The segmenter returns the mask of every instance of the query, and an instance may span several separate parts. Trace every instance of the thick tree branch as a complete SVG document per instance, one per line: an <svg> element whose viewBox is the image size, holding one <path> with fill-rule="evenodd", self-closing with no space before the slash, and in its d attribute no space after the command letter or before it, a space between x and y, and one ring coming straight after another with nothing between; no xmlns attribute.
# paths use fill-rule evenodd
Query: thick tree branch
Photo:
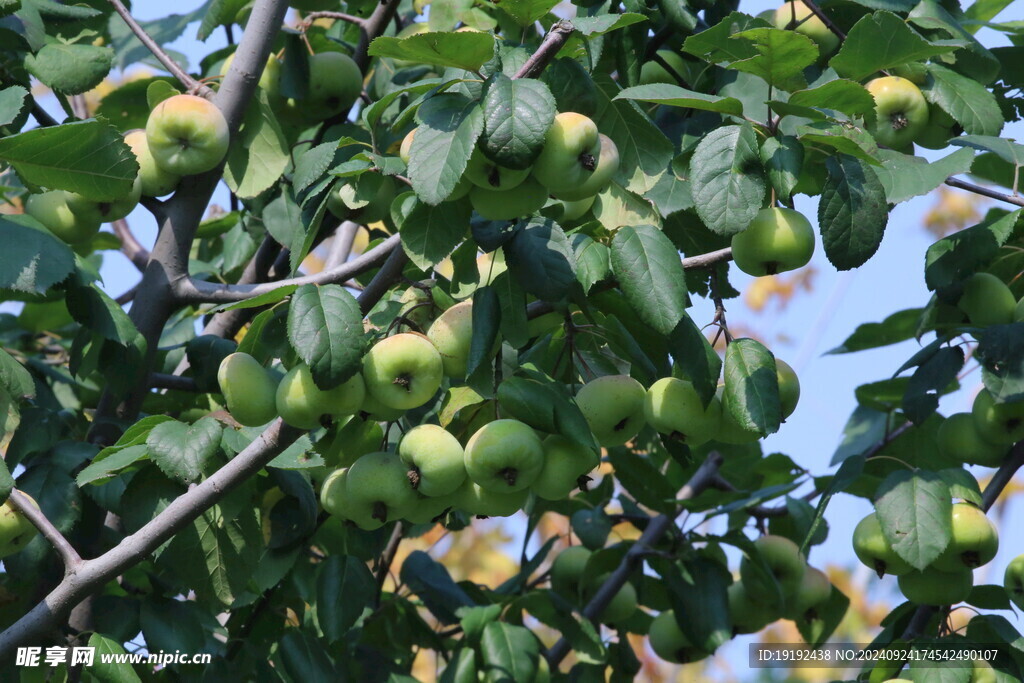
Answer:
<svg viewBox="0 0 1024 683"><path fill-rule="evenodd" d="M57 528L49 520L41 510L31 503L25 495L16 489L13 489L9 499L13 506L18 510L38 529L41 534L54 548L64 563L66 575L75 572L83 561L76 550Z"/></svg>
<svg viewBox="0 0 1024 683"><path fill-rule="evenodd" d="M115 234L121 240L121 250L124 254L140 272L144 272L149 261L150 255L149 251L139 242L130 228L126 220L122 218L112 222L111 225Z"/></svg>
<svg viewBox="0 0 1024 683"><path fill-rule="evenodd" d="M548 32L537 49L516 73L513 78L529 78L537 76L562 48L575 29L571 21L564 19L554 24Z"/></svg>
<svg viewBox="0 0 1024 683"><path fill-rule="evenodd" d="M357 299L361 311L365 315L379 302L390 287L401 278L403 269L409 259L399 242L378 272L359 295Z"/></svg>
<svg viewBox="0 0 1024 683"><path fill-rule="evenodd" d="M31 114L36 120L40 127L46 127L59 125L59 124L33 97L32 101Z"/></svg>
<svg viewBox="0 0 1024 683"><path fill-rule="evenodd" d="M129 11L120 0L108 0L114 9L138 39L157 59L162 65L190 91L207 98L212 97L213 91L195 79L181 68L145 30L131 15Z"/></svg>
<svg viewBox="0 0 1024 683"><path fill-rule="evenodd" d="M602 585L583 611L585 617L592 620L598 619L605 609L641 563L643 557L674 524L678 513L659 515L651 520L641 536L629 549L617 568ZM677 496L677 500L687 500L696 496L711 485L724 459L718 452L711 452ZM547 659L552 669L556 669L558 665L571 649L570 643L562 637L547 653Z"/></svg>
<svg viewBox="0 0 1024 683"><path fill-rule="evenodd" d="M308 284L323 285L343 282L377 266L391 254L400 251L400 236L396 234L390 237L380 244L358 257L318 273L272 282L255 284L223 285L190 278L179 280L176 287L176 293L179 300L185 303L227 303L243 301L283 287Z"/></svg>
<svg viewBox="0 0 1024 683"><path fill-rule="evenodd" d="M77 604L100 589L105 583L134 565L192 522L206 510L216 504L238 485L255 474L299 437L301 432L286 425L279 418L247 447L210 477L173 501L152 520L135 533L125 538L113 549L94 559L81 562L74 573L69 574L44 600L0 635L0 659L8 659L17 645L36 642L48 632L59 627Z"/></svg>
<svg viewBox="0 0 1024 683"><path fill-rule="evenodd" d="M165 389L187 392L199 392L199 388L193 378L172 374L154 372L150 374L149 385L152 388Z"/></svg>
<svg viewBox="0 0 1024 683"><path fill-rule="evenodd" d="M360 40L353 57L354 61L364 73L369 62L368 49L372 41L383 33L388 24L395 15L399 4L399 0L381 0L371 15L360 23Z"/></svg>

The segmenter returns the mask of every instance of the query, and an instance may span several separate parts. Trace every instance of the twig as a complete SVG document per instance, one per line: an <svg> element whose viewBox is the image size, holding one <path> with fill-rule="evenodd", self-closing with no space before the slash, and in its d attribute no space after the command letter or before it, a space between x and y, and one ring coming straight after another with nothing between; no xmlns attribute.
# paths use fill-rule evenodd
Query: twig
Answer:
<svg viewBox="0 0 1024 683"><path fill-rule="evenodd" d="M375 568L375 573L377 589L375 600L376 604L379 605L384 584L390 571L391 566L397 554L398 549L403 538L404 530L404 525L402 521L396 523L391 535L379 559Z"/></svg>
<svg viewBox="0 0 1024 683"><path fill-rule="evenodd" d="M174 77L178 79L189 91L206 98L211 97L213 93L211 89L195 79L181 68L144 29L132 16L121 0L109 0L116 12L121 17L138 39Z"/></svg>
<svg viewBox="0 0 1024 683"><path fill-rule="evenodd" d="M396 242L396 246L392 250L385 263L357 298L362 313L366 314L376 305L391 286L401 278L403 269L408 260L408 256L401 247L400 242ZM348 263L355 263L357 259Z"/></svg>
<svg viewBox="0 0 1024 683"><path fill-rule="evenodd" d="M319 285L343 282L376 266L387 257L401 251L400 246L400 236L396 234L360 256L337 266L317 273L273 282L247 285L225 285L189 278L180 279L176 284L176 296L182 303L228 303L247 300L285 286L311 284Z"/></svg>
<svg viewBox="0 0 1024 683"><path fill-rule="evenodd" d="M54 548L60 556L65 566L65 575L74 573L83 561L79 554L70 543L45 515L42 511L30 502L27 496L15 489L11 493L9 499L13 506L38 529L41 534Z"/></svg>
<svg viewBox="0 0 1024 683"><path fill-rule="evenodd" d="M575 29L570 20L562 19L552 26L536 50L516 73L512 78L529 78L538 75L544 68L558 53Z"/></svg>
<svg viewBox="0 0 1024 683"><path fill-rule="evenodd" d="M641 536L628 550L617 568L607 579L583 610L583 616L594 621L600 616L653 546L674 524L677 512L660 515L651 520ZM718 453L713 451L681 490L677 500L687 500L696 496L710 485L723 461L723 457ZM567 639L563 637L547 652L547 659L552 669L556 669L558 665L570 651L571 647Z"/></svg>
<svg viewBox="0 0 1024 683"><path fill-rule="evenodd" d="M119 305L123 306L133 301L139 289L139 285L138 283L115 298L115 302Z"/></svg>
<svg viewBox="0 0 1024 683"><path fill-rule="evenodd" d="M149 386L153 388L168 389L187 392L199 392L200 390L194 378L171 374L154 372L149 375Z"/></svg>
<svg viewBox="0 0 1024 683"><path fill-rule="evenodd" d="M846 39L846 35L820 8L814 0L804 0L804 3L811 12L819 18L826 27L842 41Z"/></svg>
<svg viewBox="0 0 1024 683"><path fill-rule="evenodd" d="M41 127L47 127L59 125L59 123L47 112L42 107L33 97L32 104L31 113Z"/></svg>
<svg viewBox="0 0 1024 683"><path fill-rule="evenodd" d="M149 261L150 255L149 251L139 242L130 228L126 220L122 218L112 222L112 227L115 234L120 240L121 244L121 250L125 255L140 272L144 272Z"/></svg>
<svg viewBox="0 0 1024 683"><path fill-rule="evenodd" d="M366 22L363 18L341 12L327 11L314 11L303 15L301 25L308 26L318 19L325 18L338 20L356 25L361 28L365 26Z"/></svg>
<svg viewBox="0 0 1024 683"><path fill-rule="evenodd" d="M1022 207L1024 207L1024 198L1014 195L1010 195L998 192L982 186L964 181L953 177L949 177L943 182L948 186L969 191L973 193Z"/></svg>

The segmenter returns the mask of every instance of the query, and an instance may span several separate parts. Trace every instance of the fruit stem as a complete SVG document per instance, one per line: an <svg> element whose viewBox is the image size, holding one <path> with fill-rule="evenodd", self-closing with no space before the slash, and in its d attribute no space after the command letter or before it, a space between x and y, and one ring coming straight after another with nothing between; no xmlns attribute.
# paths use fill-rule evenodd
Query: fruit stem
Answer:
<svg viewBox="0 0 1024 683"><path fill-rule="evenodd" d="M421 474L419 468L413 465L409 470L407 474L409 482L413 489L418 489L421 481Z"/></svg>
<svg viewBox="0 0 1024 683"><path fill-rule="evenodd" d="M901 112L891 114L890 119L892 128L897 131L902 130L908 126L909 122L905 114Z"/></svg>
<svg viewBox="0 0 1024 683"><path fill-rule="evenodd" d="M517 468L508 467L501 470L497 473L499 477L505 481L510 487L515 486L518 474Z"/></svg>
<svg viewBox="0 0 1024 683"><path fill-rule="evenodd" d="M582 152L578 158L580 163L584 169L590 172L594 171L596 167L596 160L594 156L588 152Z"/></svg>
<svg viewBox="0 0 1024 683"><path fill-rule="evenodd" d="M411 390L411 377L407 374L401 374L393 380L393 384L403 387L407 392Z"/></svg>

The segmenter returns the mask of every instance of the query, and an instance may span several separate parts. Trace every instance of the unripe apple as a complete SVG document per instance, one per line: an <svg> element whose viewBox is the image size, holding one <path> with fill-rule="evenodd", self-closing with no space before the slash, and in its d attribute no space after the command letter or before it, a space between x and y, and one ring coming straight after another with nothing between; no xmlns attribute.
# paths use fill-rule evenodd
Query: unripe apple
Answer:
<svg viewBox="0 0 1024 683"><path fill-rule="evenodd" d="M365 394L362 406L360 408L360 413L377 421L390 422L398 420L405 414L405 410L393 408L385 405L379 401L367 390Z"/></svg>
<svg viewBox="0 0 1024 683"><path fill-rule="evenodd" d="M410 286L403 292L398 301L401 305L401 315L411 322L422 332L426 332L434 319L436 307L429 292L415 286Z"/></svg>
<svg viewBox="0 0 1024 683"><path fill-rule="evenodd" d="M74 214L91 223L96 222L103 223L110 222L124 218L136 207L141 196L141 178L138 174L128 195L117 200L100 202L88 199L80 194L66 191L66 199L68 207Z"/></svg>
<svg viewBox="0 0 1024 683"><path fill-rule="evenodd" d="M482 488L468 476L462 485L451 496L455 508L459 509L470 515L480 517L508 517L519 511L527 502L529 495L529 489L513 490L509 489L508 492L497 492Z"/></svg>
<svg viewBox="0 0 1024 683"><path fill-rule="evenodd" d="M348 467L334 469L323 482L320 491L320 502L323 509L330 514L345 519L351 519L352 513L351 500L348 496L346 490Z"/></svg>
<svg viewBox="0 0 1024 683"><path fill-rule="evenodd" d="M1008 597L1019 609L1024 609L1024 554L1017 556L1008 564L1004 573L1004 586Z"/></svg>
<svg viewBox="0 0 1024 683"><path fill-rule="evenodd" d="M602 623L611 624L617 624L628 619L636 612L638 605L638 596L635 588L628 580L611 599L598 618ZM582 590L584 603L589 603L604 583L608 580L610 573L598 575L598 576L589 581L584 578Z"/></svg>
<svg viewBox="0 0 1024 683"><path fill-rule="evenodd" d="M362 90L362 74L358 66L352 58L340 52L331 51L315 54L309 58L309 87L307 99L297 104L304 118L310 121L321 121L346 111L359 97Z"/></svg>
<svg viewBox="0 0 1024 683"><path fill-rule="evenodd" d="M561 435L553 434L546 437L542 442L544 453L544 463L540 473L531 485L531 490L539 497L546 500L557 501L568 497L572 491L580 487L580 480L600 463L600 459L594 451Z"/></svg>
<svg viewBox="0 0 1024 683"><path fill-rule="evenodd" d="M67 205L67 193L61 190L54 190L36 194L30 194L25 201L25 213L38 221L48 230L58 238L71 245L78 245L88 242L100 229L100 221L90 221L73 213Z"/></svg>
<svg viewBox="0 0 1024 683"><path fill-rule="evenodd" d="M852 541L855 553L861 562L876 572L880 577L886 573L898 576L906 574L912 571L913 567L896 553L884 536L876 513L872 512L860 521L854 531Z"/></svg>
<svg viewBox="0 0 1024 683"><path fill-rule="evenodd" d="M469 198L474 210L483 218L494 221L512 220L525 215L530 215L541 209L548 199L548 189L533 178L528 178L512 189L505 191L497 191L480 187L472 187L469 192Z"/></svg>
<svg viewBox="0 0 1024 683"><path fill-rule="evenodd" d="M22 551L38 534L37 528L18 510L14 507L9 499L0 506L0 559ZM26 493L21 492L35 508L40 508L33 498Z"/></svg>
<svg viewBox="0 0 1024 683"><path fill-rule="evenodd" d="M434 345L441 357L445 376L463 380L466 375L472 338L472 300L466 300L446 309L433 323L427 333L427 337Z"/></svg>
<svg viewBox="0 0 1024 683"><path fill-rule="evenodd" d="M452 493L462 484L466 477L463 448L456 438L442 427L432 424L423 424L413 428L406 433L399 444L398 451L400 457L409 467L409 477L414 489L424 496L444 496Z"/></svg>
<svg viewBox="0 0 1024 683"><path fill-rule="evenodd" d="M549 192L556 193L570 191L582 186L595 170L601 153L601 142L596 124L588 117L575 112L563 112L556 115L552 124L547 132L544 147L533 167L533 175Z"/></svg>
<svg viewBox="0 0 1024 683"><path fill-rule="evenodd" d="M957 123L947 112L937 105L929 103L929 122L915 138L915 144L928 149L939 150L949 147L950 139L957 136L960 130Z"/></svg>
<svg viewBox="0 0 1024 683"><path fill-rule="evenodd" d="M745 230L734 235L731 242L733 259L740 270L752 276L772 275L802 267L809 262L813 254L815 241L813 228L804 216L795 210L784 208L767 208L761 210Z"/></svg>
<svg viewBox="0 0 1024 683"><path fill-rule="evenodd" d="M976 429L981 437L993 443L1010 445L1024 439L1024 400L1010 403L997 403L991 393L986 389L982 389L975 398L972 408L972 415Z"/></svg>
<svg viewBox="0 0 1024 683"><path fill-rule="evenodd" d="M677 78L658 62L652 59L642 65L638 84L642 85L659 83L678 84ZM681 77L685 78L687 73L686 65L681 56L673 50L658 50L657 55Z"/></svg>
<svg viewBox="0 0 1024 683"><path fill-rule="evenodd" d="M549 199L544 208L543 214L554 219L561 224L570 223L578 220L588 213L596 200L596 195L591 195L580 200L574 201L567 201L559 199Z"/></svg>
<svg viewBox="0 0 1024 683"><path fill-rule="evenodd" d="M787 607L796 596L801 586L807 566L798 546L788 538L774 535L759 536L754 544L769 570L770 576L765 576L754 561L747 557L742 558L740 565L740 573L741 579L751 598L782 608ZM775 583L781 591L782 602L779 604Z"/></svg>
<svg viewBox="0 0 1024 683"><path fill-rule="evenodd" d="M383 429L380 424L374 421L365 420L358 414L347 419L344 423L337 426L317 441L317 450L321 455L327 468L334 469L351 466L359 457L379 449L384 437Z"/></svg>
<svg viewBox="0 0 1024 683"><path fill-rule="evenodd" d="M191 95L175 95L159 103L149 115L146 126L146 136L151 154L158 167L167 172L181 176L198 174L215 168L225 157L231 139L226 120L218 107L206 99Z"/></svg>
<svg viewBox="0 0 1024 683"><path fill-rule="evenodd" d="M673 610L667 610L662 612L652 621L648 633L650 644L656 655L666 661L678 664L688 664L705 658L709 655L693 645L679 627Z"/></svg>
<svg viewBox="0 0 1024 683"><path fill-rule="evenodd" d="M993 666L987 660L981 659L973 659L971 675L969 683L999 683L999 679Z"/></svg>
<svg viewBox="0 0 1024 683"><path fill-rule="evenodd" d="M467 164L464 177L475 186L495 191L505 191L514 188L523 182L530 175L530 169L512 169L498 165L487 158L479 148L475 148Z"/></svg>
<svg viewBox="0 0 1024 683"><path fill-rule="evenodd" d="M312 430L331 422L338 417L355 413L362 406L365 394L365 390L361 376L357 374L332 389L326 390L321 389L315 384L309 367L302 362L290 369L278 386L276 394L276 406L277 412L287 424L300 429Z"/></svg>
<svg viewBox="0 0 1024 683"><path fill-rule="evenodd" d="M811 566L807 566L804 573L800 586L793 598L787 605L787 617L795 620L813 620L819 616L818 610L827 603L831 596L832 590L832 584L825 573Z"/></svg>
<svg viewBox="0 0 1024 683"><path fill-rule="evenodd" d="M1008 286L997 276L984 272L979 272L972 275L965 281L963 291L957 303L958 308L967 315L972 325L985 326L1012 323L1017 302Z"/></svg>
<svg viewBox="0 0 1024 683"><path fill-rule="evenodd" d="M419 498L408 477L408 467L395 453L385 452L377 452L368 454L358 459L349 469L346 485L346 493L351 500L351 505L358 516L354 521L364 528L365 519L367 515L377 526L403 518L411 508L415 506Z"/></svg>
<svg viewBox="0 0 1024 683"><path fill-rule="evenodd" d="M776 620L781 616L777 608L763 602L757 602L753 600L748 590L740 580L729 586L727 591L730 617L732 622L734 633L739 634L755 633Z"/></svg>
<svg viewBox="0 0 1024 683"><path fill-rule="evenodd" d="M554 192L558 199L569 201L580 201L596 195L608 186L620 166L620 158L617 146L609 137L599 133L599 153L596 165L593 171L585 181L576 188Z"/></svg>
<svg viewBox="0 0 1024 683"><path fill-rule="evenodd" d="M987 467L998 467L1004 460L1007 449L1007 445L991 443L978 432L972 413L957 413L948 417L938 428L936 441L940 454L948 458L967 464L981 465Z"/></svg>
<svg viewBox="0 0 1024 683"><path fill-rule="evenodd" d="M644 424L644 403L647 392L638 381L627 375L612 375L597 378L584 385L576 395L576 402L601 446L608 447L625 444L636 436Z"/></svg>
<svg viewBox="0 0 1024 683"><path fill-rule="evenodd" d="M465 451L465 467L470 478L484 490L502 493L525 490L534 482L544 466L544 449L540 439L532 428L518 420L500 419L489 423L475 433L468 442Z"/></svg>
<svg viewBox="0 0 1024 683"><path fill-rule="evenodd" d="M939 557L932 563L933 567L941 571L954 572L964 569L974 569L991 561L998 551L999 541L996 527L982 510L972 504L960 502L953 505L951 538L949 544Z"/></svg>
<svg viewBox="0 0 1024 683"><path fill-rule="evenodd" d="M401 333L379 340L363 358L363 375L367 390L375 399L387 407L404 410L419 407L431 399L440 387L443 377L443 364L441 356L426 336L414 333Z"/></svg>
<svg viewBox="0 0 1024 683"><path fill-rule="evenodd" d="M175 191L180 180L179 176L161 169L156 163L149 149L148 141L144 130L139 129L128 132L124 137L125 141L133 151L139 164L139 176L141 196L160 197Z"/></svg>
<svg viewBox="0 0 1024 683"><path fill-rule="evenodd" d="M735 418L732 414L727 397L724 392L724 385L719 385L715 395L720 400L722 415L720 425L718 430L713 438L717 441L729 444L740 445L757 441L762 437L758 432L745 429Z"/></svg>
<svg viewBox="0 0 1024 683"><path fill-rule="evenodd" d="M257 426L265 424L277 416L276 395L280 377L263 367L257 360L247 353L237 352L225 357L220 364L217 377L221 392L224 396L228 410L235 421L244 426Z"/></svg>
<svg viewBox="0 0 1024 683"><path fill-rule="evenodd" d="M774 12L774 26L779 29L791 29L813 40L818 46L820 55L823 59L836 50L840 41L837 35L831 31L821 19L816 15L802 2L797 0L785 3Z"/></svg>
<svg viewBox="0 0 1024 683"><path fill-rule="evenodd" d="M433 497L419 496L416 501L405 513L405 520L413 524L427 524L432 523L440 517L448 510L454 507L454 499L453 495L446 495Z"/></svg>
<svg viewBox="0 0 1024 683"><path fill-rule="evenodd" d="M874 99L876 119L868 128L879 144L895 149L903 148L913 142L917 136L927 126L929 114L928 104L918 87L909 80L895 76L887 76L874 79L865 86Z"/></svg>
<svg viewBox="0 0 1024 683"><path fill-rule="evenodd" d="M922 571L913 571L898 577L898 584L901 591L908 600L916 604L936 606L956 604L967 599L973 587L972 571L966 568L955 572L945 572L929 567Z"/></svg>
<svg viewBox="0 0 1024 683"><path fill-rule="evenodd" d="M550 581L552 590L573 603L578 602L580 595L580 587L586 565L593 552L581 545L576 545L565 549L557 555L551 566Z"/></svg>
<svg viewBox="0 0 1024 683"><path fill-rule="evenodd" d="M784 420L794 412L800 397L800 386L799 379L796 373L790 365L779 359L775 358L782 418Z"/></svg>
<svg viewBox="0 0 1024 683"><path fill-rule="evenodd" d="M699 445L713 438L717 433L721 424L722 414L721 404L717 397L713 397L706 409L693 386L689 381L671 377L660 379L654 383L646 393L644 404L644 414L647 421L656 431L666 434L691 446Z"/></svg>

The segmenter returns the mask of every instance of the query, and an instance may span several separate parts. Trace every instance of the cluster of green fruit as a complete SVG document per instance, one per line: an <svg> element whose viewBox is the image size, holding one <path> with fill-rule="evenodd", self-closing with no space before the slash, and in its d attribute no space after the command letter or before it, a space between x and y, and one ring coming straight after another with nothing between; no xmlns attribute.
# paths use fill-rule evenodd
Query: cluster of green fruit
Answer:
<svg viewBox="0 0 1024 683"><path fill-rule="evenodd" d="M24 549L38 534L37 528L18 510L7 500L0 507L0 559L17 553ZM39 507L33 498L22 492L32 505Z"/></svg>
<svg viewBox="0 0 1024 683"><path fill-rule="evenodd" d="M226 120L218 108L208 100L192 95L175 95L160 102L149 115L145 130L134 130L125 134L124 140L134 154L140 168L128 196L112 201L94 201L74 192L52 190L30 195L26 200L25 212L37 220L57 237L74 246L84 245L99 231L101 224L125 218L135 207L142 196L159 197L174 191L183 176L205 172L217 166L226 154L230 137Z"/></svg>
<svg viewBox="0 0 1024 683"><path fill-rule="evenodd" d="M754 633L783 617L796 621L815 619L832 594L832 584L823 572L808 565L796 544L788 538L767 534L754 541L755 554L740 561L739 578L728 587L728 606L734 634ZM586 605L608 578L608 574L594 570L591 551L581 546L573 546L561 552L553 562L550 574L551 589L581 606ZM710 653L694 645L680 629L673 610L665 610L653 619L649 631L649 641L653 650L660 658L673 663L690 663L706 658ZM612 598L600 617L602 622L613 625L627 621L638 610L638 597L634 586L627 581Z"/></svg>
<svg viewBox="0 0 1024 683"><path fill-rule="evenodd" d="M477 146L472 153L462 177L446 200L450 201L467 196L474 210L484 219L497 221L510 220L537 212L546 207L558 220L571 221L582 217L594 203L597 194L608 186L619 167L619 153L614 141L599 132L595 121L575 111L557 113L546 134L545 143L540 154L532 166L515 170L498 164L487 157L483 147ZM408 133L401 143L400 158L409 165L416 128Z"/></svg>
<svg viewBox="0 0 1024 683"><path fill-rule="evenodd" d="M893 549L883 532L876 513L871 513L859 522L853 534L853 548L859 560L880 575L889 574L897 576L900 590L909 601L923 605L947 605L959 603L967 599L973 587L973 570L991 561L996 555L999 544L997 529L981 509L967 502L952 505L950 543L931 564L922 570L916 570Z"/></svg>

